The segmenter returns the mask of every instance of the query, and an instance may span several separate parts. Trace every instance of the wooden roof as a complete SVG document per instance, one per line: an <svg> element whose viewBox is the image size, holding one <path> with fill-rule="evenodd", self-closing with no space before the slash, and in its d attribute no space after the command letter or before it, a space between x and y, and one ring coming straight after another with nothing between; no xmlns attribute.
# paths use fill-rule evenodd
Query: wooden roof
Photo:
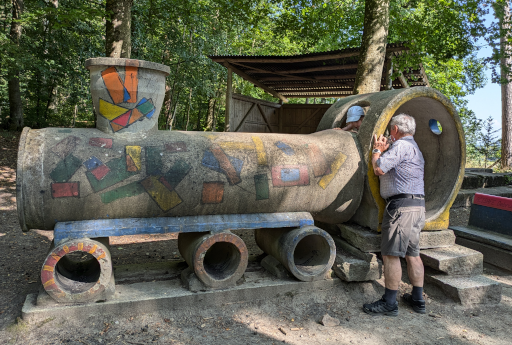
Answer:
<svg viewBox="0 0 512 345"><path fill-rule="evenodd" d="M300 98L313 97L344 97L352 94L358 65L359 47L333 51L290 56L208 56L214 61L228 68L246 80L263 89L274 96L286 102L288 98L296 97ZM417 86L430 86L422 64L413 67L409 73L400 73L399 77L391 82L394 89ZM381 90L389 89L389 82L386 72L389 68L391 57L399 55L408 48L400 44L387 44L386 67L384 68L381 86Z"/></svg>

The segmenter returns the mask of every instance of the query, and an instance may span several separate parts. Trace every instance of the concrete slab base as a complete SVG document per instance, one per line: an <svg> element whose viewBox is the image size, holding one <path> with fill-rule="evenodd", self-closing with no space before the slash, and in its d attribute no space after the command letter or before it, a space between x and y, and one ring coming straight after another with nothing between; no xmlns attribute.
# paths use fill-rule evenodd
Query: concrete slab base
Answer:
<svg viewBox="0 0 512 345"><path fill-rule="evenodd" d="M450 247L422 250L420 255L424 265L447 274L450 275L475 275L483 273L483 254L475 250L459 245L455 245Z"/></svg>
<svg viewBox="0 0 512 345"><path fill-rule="evenodd" d="M495 281L480 275L465 277L461 277L434 275L425 274L425 282L436 285L447 294L447 295L463 305L486 304L498 304L501 300L502 285Z"/></svg>
<svg viewBox="0 0 512 345"><path fill-rule="evenodd" d="M221 305L232 302L246 302L277 297L286 294L306 293L312 291L331 288L341 283L340 279L329 279L312 282L304 282L293 279L277 279L264 270L258 269L257 271L245 273L245 283L228 289L221 290L193 292L182 286L181 280L178 275L169 280L137 283L122 285L116 285L116 290L113 298L102 303L76 304L68 304L48 303L44 305L37 305L38 294L28 294L22 309L22 318L28 322L36 322L51 318L73 318L80 319L96 315L123 317L129 317L137 314L154 312L159 310L178 309L199 305L204 306ZM172 272L168 272L171 277Z"/></svg>
<svg viewBox="0 0 512 345"><path fill-rule="evenodd" d="M339 237L333 237L336 245L337 254L333 268L334 273L341 279L345 281L367 281L380 279L382 272L382 262L378 260L376 255L372 253L365 253L354 247Z"/></svg>
<svg viewBox="0 0 512 345"><path fill-rule="evenodd" d="M497 233L488 231L481 229L470 227L454 226L450 227L454 232L458 238L465 238L473 241L482 243L506 250L512 252L512 236Z"/></svg>
<svg viewBox="0 0 512 345"><path fill-rule="evenodd" d="M493 265L507 270L512 271L512 251L510 251L490 245L482 243L465 238L461 237L457 237L456 243L465 247L471 248L480 252L483 254L483 261Z"/></svg>
<svg viewBox="0 0 512 345"><path fill-rule="evenodd" d="M341 237L353 246L364 252L380 252L381 238L381 234L355 224L338 224L339 230L340 228ZM432 231L422 231L420 235L420 249L425 249L447 247L455 245L455 236L452 230L446 230Z"/></svg>

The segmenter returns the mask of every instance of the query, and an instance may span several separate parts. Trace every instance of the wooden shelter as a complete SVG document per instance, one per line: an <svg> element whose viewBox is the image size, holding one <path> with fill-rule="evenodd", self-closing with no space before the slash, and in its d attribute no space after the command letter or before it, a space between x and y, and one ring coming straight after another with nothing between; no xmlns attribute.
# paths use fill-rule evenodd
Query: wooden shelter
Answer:
<svg viewBox="0 0 512 345"><path fill-rule="evenodd" d="M314 132L319 122L329 105L315 104L287 105L288 98L339 98L352 95L358 65L359 47L334 51L290 56L208 56L214 61L228 68L228 82L226 96L226 125L230 131L250 132L309 133ZM409 73L400 72L398 78L391 80L393 72L393 57L402 54L407 48L400 44L388 44L381 85L381 90L386 90L419 86L430 86L422 64L414 66ZM232 72L279 99L279 103L268 102L232 93Z"/></svg>

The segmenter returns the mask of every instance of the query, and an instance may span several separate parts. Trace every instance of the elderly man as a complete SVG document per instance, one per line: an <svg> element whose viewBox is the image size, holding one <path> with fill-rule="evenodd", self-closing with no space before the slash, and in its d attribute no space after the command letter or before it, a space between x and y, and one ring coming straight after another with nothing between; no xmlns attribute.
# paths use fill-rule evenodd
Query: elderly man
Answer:
<svg viewBox="0 0 512 345"><path fill-rule="evenodd" d="M425 303L423 296L424 267L419 254L419 239L420 233L425 223L424 174L424 158L413 137L416 125L414 118L405 114L400 114L393 117L390 122L391 146L382 135L378 138L374 136L374 148L372 152L372 161L374 172L380 179L380 193L387 203L382 223L382 233L381 252L384 264L385 293L381 299L373 303L364 304L363 309L367 314L398 316L398 304L396 299L402 274L400 258L406 257L408 275L413 287L412 294L405 293L402 298L418 313L425 313Z"/></svg>

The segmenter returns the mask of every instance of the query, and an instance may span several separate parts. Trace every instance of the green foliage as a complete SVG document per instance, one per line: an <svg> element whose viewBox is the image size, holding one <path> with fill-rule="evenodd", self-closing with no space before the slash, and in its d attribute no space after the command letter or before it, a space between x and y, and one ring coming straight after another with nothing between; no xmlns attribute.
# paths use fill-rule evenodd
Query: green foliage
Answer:
<svg viewBox="0 0 512 345"><path fill-rule="evenodd" d="M484 168L487 168L488 161L495 161L500 159L501 147L501 139L495 134L501 130L499 129L494 129L493 119L491 115L484 121L478 120L476 124L479 128L476 132L475 138L476 140L468 145L468 158L471 160L482 160Z"/></svg>

